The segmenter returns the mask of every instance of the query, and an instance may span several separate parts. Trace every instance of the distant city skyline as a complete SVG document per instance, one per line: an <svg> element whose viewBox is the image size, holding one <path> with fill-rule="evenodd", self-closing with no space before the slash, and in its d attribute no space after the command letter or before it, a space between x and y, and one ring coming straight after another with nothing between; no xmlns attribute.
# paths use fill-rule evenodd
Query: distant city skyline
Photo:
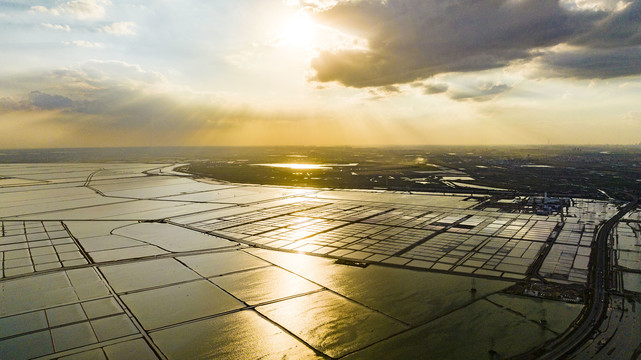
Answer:
<svg viewBox="0 0 641 360"><path fill-rule="evenodd" d="M377 146L382 145L639 144L641 137L641 0L455 0L340 0L144 1L92 0L32 1L0 0L0 148L31 148L136 146L321 145Z"/></svg>

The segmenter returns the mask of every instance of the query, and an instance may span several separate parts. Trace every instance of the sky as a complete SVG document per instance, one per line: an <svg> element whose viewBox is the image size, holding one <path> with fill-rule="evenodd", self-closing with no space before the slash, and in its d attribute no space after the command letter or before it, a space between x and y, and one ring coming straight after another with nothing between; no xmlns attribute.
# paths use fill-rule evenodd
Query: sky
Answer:
<svg viewBox="0 0 641 360"><path fill-rule="evenodd" d="M402 145L637 144L641 142L641 0L207 0L0 0L0 148L41 148L127 146L336 145L365 146Z"/></svg>

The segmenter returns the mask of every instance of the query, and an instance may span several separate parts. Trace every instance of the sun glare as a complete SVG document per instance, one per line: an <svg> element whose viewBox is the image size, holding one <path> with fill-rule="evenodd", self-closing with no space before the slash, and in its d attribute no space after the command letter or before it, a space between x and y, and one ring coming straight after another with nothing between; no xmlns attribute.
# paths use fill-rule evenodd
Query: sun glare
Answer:
<svg viewBox="0 0 641 360"><path fill-rule="evenodd" d="M313 21L308 14L301 12L296 14L293 18L286 22L281 31L280 37L285 45L300 47L309 47L313 44L314 38L316 34L317 26Z"/></svg>

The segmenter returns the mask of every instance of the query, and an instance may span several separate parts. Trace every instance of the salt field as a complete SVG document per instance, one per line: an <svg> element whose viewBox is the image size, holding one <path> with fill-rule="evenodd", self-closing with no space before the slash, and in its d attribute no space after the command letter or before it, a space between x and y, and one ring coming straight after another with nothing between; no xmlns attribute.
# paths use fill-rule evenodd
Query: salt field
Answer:
<svg viewBox="0 0 641 360"><path fill-rule="evenodd" d="M412 194L389 191L356 191L248 185L199 181L174 171L171 164L33 164L29 165L0 165L0 212L0 359L27 359L224 358L235 359L276 358L280 357L368 359L383 352L387 358L413 358L428 352L433 359L490 359L494 353L507 358L534 349L563 333L579 315L584 305L516 294L508 289L536 274L560 286L586 286L591 243L597 222L615 209L608 203L577 199L566 217L476 210L479 200L460 195L436 193ZM634 243L619 229L619 250L628 254ZM628 290L638 292L638 277L633 273L623 276ZM636 258L620 253L620 265L633 263Z"/></svg>

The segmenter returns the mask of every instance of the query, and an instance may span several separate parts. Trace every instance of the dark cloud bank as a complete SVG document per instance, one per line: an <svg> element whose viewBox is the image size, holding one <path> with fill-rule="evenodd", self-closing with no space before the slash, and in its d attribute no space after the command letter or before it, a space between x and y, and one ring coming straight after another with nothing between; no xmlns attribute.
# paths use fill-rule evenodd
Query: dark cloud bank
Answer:
<svg viewBox="0 0 641 360"><path fill-rule="evenodd" d="M369 49L343 49L323 52L311 62L316 74L314 80L325 82L335 81L349 87L375 87L406 83L429 78L437 74L455 72L470 72L503 67L516 62L534 62L539 70L536 76L600 79L641 74L641 0L631 2L619 11L569 9L554 0L355 0L340 2L329 10L318 12L317 21L369 40ZM447 87L426 87L426 93L445 92ZM570 45L562 48L552 48L561 44ZM493 92L506 89L498 87Z"/></svg>

